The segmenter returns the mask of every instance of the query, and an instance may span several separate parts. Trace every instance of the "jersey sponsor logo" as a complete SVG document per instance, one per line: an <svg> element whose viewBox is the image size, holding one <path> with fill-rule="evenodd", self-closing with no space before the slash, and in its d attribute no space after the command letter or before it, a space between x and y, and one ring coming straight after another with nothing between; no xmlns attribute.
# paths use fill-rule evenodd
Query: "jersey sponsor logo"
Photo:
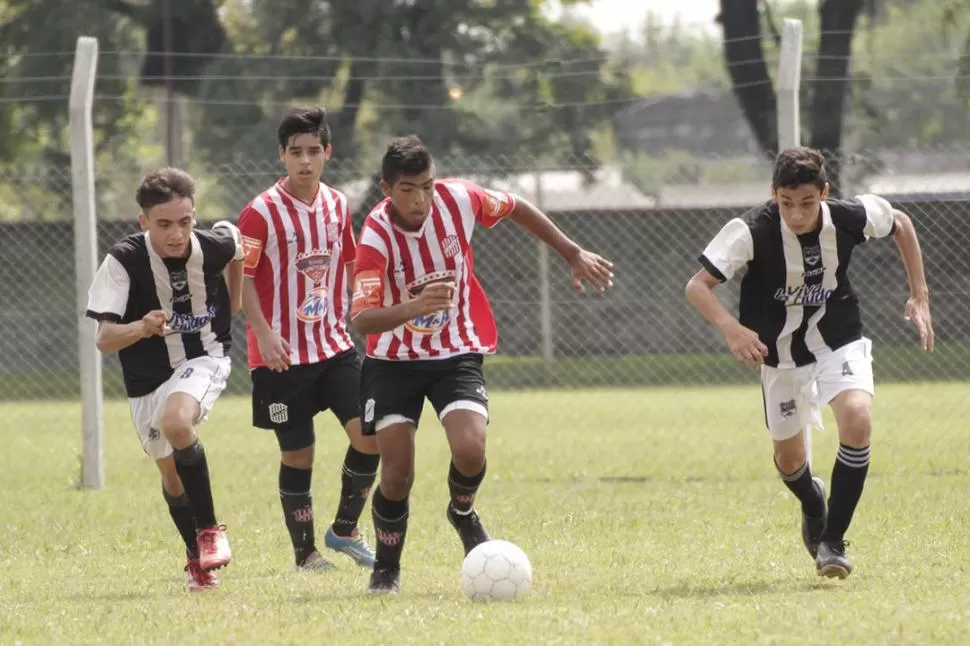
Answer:
<svg viewBox="0 0 970 646"><path fill-rule="evenodd" d="M211 322L216 316L216 309L214 305L209 305L204 313L172 313L167 322L168 330L166 334L195 333L199 331Z"/></svg>
<svg viewBox="0 0 970 646"><path fill-rule="evenodd" d="M826 288L821 285L799 285L779 288L774 295L774 299L781 302L784 302L786 306L820 306L825 304L831 297L835 290Z"/></svg>
<svg viewBox="0 0 970 646"><path fill-rule="evenodd" d="M296 314L298 319L304 322L309 323L315 322L321 320L325 317L329 304L327 287L322 286L315 286L306 296L298 308Z"/></svg>
<svg viewBox="0 0 970 646"><path fill-rule="evenodd" d="M244 267L248 269L255 269L259 262L262 250L262 242L258 239L247 236L242 236L244 259Z"/></svg>
<svg viewBox="0 0 970 646"><path fill-rule="evenodd" d="M423 334L435 333L446 327L451 322L451 310L431 313L417 317L405 323L405 327L414 333ZM428 285L445 282L455 282L456 271L451 270L445 270L424 275L406 286L408 295L412 299L416 299Z"/></svg>
<svg viewBox="0 0 970 646"><path fill-rule="evenodd" d="M298 255L295 260L296 269L310 281L311 285L303 301L297 309L297 318L304 322L310 323L318 321L325 317L328 305L328 290L326 282L330 266L330 255L328 251L321 249L312 249Z"/></svg>

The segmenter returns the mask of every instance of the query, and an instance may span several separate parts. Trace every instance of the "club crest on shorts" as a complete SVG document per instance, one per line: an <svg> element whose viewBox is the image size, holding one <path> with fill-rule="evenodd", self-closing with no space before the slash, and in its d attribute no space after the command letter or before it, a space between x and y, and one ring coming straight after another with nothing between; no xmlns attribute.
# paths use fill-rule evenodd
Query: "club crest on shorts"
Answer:
<svg viewBox="0 0 970 646"><path fill-rule="evenodd" d="M284 423L288 421L288 408L286 404L275 402L268 405L268 411L271 422L278 424Z"/></svg>
<svg viewBox="0 0 970 646"><path fill-rule="evenodd" d="M405 324L406 329L418 334L428 334L438 332L449 324L451 320L451 311L442 311L414 318ZM423 275L406 286L407 292L411 299L416 299L427 285L444 282L455 282L456 272L452 270L444 270Z"/></svg>
<svg viewBox="0 0 970 646"><path fill-rule="evenodd" d="M794 399L791 400L780 402L779 406L780 412L783 418L791 418L796 412L796 403Z"/></svg>
<svg viewBox="0 0 970 646"><path fill-rule="evenodd" d="M298 255L295 261L297 270L307 278L310 283L308 290L303 301L297 309L297 318L304 322L315 322L321 320L326 314L328 303L327 277L330 269L330 252L323 249L312 249Z"/></svg>

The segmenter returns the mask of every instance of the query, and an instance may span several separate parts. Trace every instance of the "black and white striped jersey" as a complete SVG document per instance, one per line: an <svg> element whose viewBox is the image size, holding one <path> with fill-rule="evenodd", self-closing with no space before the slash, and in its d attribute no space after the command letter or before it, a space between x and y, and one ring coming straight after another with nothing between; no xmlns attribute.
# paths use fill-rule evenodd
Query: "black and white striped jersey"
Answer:
<svg viewBox="0 0 970 646"><path fill-rule="evenodd" d="M236 243L228 229L196 230L191 234L191 251L187 259L161 258L150 244L148 232L130 235L113 246L100 267L90 289L86 315L99 321L127 323L139 320L150 311L161 309L167 314L169 333L162 337L154 336L141 340L119 352L126 391L129 397L139 397L151 393L166 381L181 364L190 359L206 355L217 357L227 356L231 345L231 313L228 289L222 273L236 252Z"/></svg>
<svg viewBox="0 0 970 646"><path fill-rule="evenodd" d="M816 356L843 346L863 336L858 301L850 285L847 271L854 247L869 239L889 236L895 229L893 209L885 199L874 195L863 195L850 200L830 200L822 203L820 228L811 233L796 236L783 221L777 203L770 201L728 222L708 245L699 259L704 268L723 283L743 267L747 268L741 283L739 316L741 324L757 332L770 351L764 364L786 369L816 362Z"/></svg>

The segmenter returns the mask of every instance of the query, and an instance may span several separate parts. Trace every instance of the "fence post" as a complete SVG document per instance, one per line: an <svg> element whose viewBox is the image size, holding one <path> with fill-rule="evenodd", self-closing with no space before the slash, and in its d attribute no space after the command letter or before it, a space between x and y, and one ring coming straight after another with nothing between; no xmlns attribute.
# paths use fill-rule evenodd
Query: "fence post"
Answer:
<svg viewBox="0 0 970 646"><path fill-rule="evenodd" d="M780 149L795 147L800 145L800 103L799 98L802 62L803 38L803 26L801 20L785 19L781 39L777 88L777 113L778 143Z"/></svg>
<svg viewBox="0 0 970 646"><path fill-rule="evenodd" d="M779 58L777 93L777 132L779 149L801 146L800 121L800 87L802 63L803 37L803 26L801 20L785 19L783 27ZM812 428L806 428L803 433L807 461L811 466L812 458Z"/></svg>
<svg viewBox="0 0 970 646"><path fill-rule="evenodd" d="M552 322L551 291L549 276L549 248L544 242L537 241L539 303L541 351L543 362L550 374L554 357L553 330ZM544 198L542 182L542 170L537 170L534 174L536 207L544 212Z"/></svg>
<svg viewBox="0 0 970 646"><path fill-rule="evenodd" d="M96 347L96 323L85 317L88 291L97 270L97 242L93 146L92 107L98 57L98 40L91 37L79 37L77 41L69 100L72 184L73 196L78 344L82 414L82 486L86 489L100 489L104 487L103 448L103 413L102 358Z"/></svg>

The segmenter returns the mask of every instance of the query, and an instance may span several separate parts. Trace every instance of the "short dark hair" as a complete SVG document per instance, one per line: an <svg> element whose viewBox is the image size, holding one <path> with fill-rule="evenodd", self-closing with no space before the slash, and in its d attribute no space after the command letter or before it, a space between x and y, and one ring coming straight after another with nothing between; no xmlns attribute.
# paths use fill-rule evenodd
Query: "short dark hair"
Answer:
<svg viewBox="0 0 970 646"><path fill-rule="evenodd" d="M195 180L190 174L177 168L166 167L144 175L136 191L135 200L145 214L153 207L166 203L175 198L188 198L194 202L195 186Z"/></svg>
<svg viewBox="0 0 970 646"><path fill-rule="evenodd" d="M331 131L328 123L326 109L319 107L312 108L295 108L288 112L281 121L278 127L278 143L285 150L293 137L297 135L309 133L317 136L321 144L325 147L331 143Z"/></svg>
<svg viewBox="0 0 970 646"><path fill-rule="evenodd" d="M786 188L792 188L807 184L815 185L818 189L822 190L827 182L823 155L817 150L806 147L795 147L783 150L777 155L774 166L772 183L775 189Z"/></svg>
<svg viewBox="0 0 970 646"><path fill-rule="evenodd" d="M418 175L427 171L432 167L433 161L432 155L420 138L415 135L396 138L390 142L383 157L382 162L381 174L384 181L392 185L403 175L411 176Z"/></svg>

